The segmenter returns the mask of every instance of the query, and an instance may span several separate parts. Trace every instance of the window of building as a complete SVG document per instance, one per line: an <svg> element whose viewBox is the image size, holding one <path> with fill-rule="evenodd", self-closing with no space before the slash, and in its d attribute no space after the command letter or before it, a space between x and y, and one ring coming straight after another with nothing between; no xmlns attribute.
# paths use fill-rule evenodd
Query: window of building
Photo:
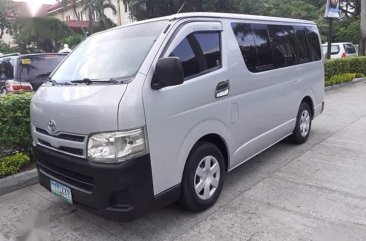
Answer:
<svg viewBox="0 0 366 241"><path fill-rule="evenodd" d="M126 14L128 11L128 4L124 2L124 10Z"/></svg>
<svg viewBox="0 0 366 241"><path fill-rule="evenodd" d="M189 35L180 42L170 55L171 56L179 57L182 63L185 78L191 78L195 76L199 75L203 73L209 72L221 67L221 55L220 32L197 32Z"/></svg>

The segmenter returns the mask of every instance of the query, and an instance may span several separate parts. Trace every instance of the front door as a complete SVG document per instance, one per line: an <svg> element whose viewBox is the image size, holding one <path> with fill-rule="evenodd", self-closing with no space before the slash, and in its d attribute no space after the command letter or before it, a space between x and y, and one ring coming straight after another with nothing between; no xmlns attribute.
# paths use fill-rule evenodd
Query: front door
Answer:
<svg viewBox="0 0 366 241"><path fill-rule="evenodd" d="M200 138L201 133L210 132L210 126L214 128L216 122L225 126L228 118L228 92L222 91L220 98L216 98L215 93L219 83L223 84L227 79L224 53L225 49L222 33L222 25L220 21L200 22L189 21L181 24L170 38L164 51L160 56L165 57L174 56L180 58L183 67L185 80L182 85L169 87L158 90L151 90L151 72L145 84L143 94L148 136L152 167L155 195L160 193L176 185L180 184L186 159L192 146L189 146L187 139Z"/></svg>

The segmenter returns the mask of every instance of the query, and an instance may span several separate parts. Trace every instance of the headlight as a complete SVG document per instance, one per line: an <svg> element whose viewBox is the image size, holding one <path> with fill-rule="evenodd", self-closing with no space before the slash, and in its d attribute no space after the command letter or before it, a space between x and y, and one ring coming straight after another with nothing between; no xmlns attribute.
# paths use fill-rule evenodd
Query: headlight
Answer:
<svg viewBox="0 0 366 241"><path fill-rule="evenodd" d="M146 141L145 140L144 129L140 128L140 129L122 132L108 133L104 133L96 134L90 137L88 141L88 159L91 161L103 163L118 163L124 161L133 157L139 156L147 153Z"/></svg>

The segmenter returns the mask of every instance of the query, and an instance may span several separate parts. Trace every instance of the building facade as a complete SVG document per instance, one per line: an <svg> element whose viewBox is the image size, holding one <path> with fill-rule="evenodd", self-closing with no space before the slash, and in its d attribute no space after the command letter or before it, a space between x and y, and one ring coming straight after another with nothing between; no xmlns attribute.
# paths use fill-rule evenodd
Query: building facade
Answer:
<svg viewBox="0 0 366 241"><path fill-rule="evenodd" d="M77 32L81 32L81 28L87 28L89 24L89 13L82 1L76 2L75 11L72 5L66 7L58 3L53 5L48 5L46 4L41 7L36 16L51 16L57 18L62 21L73 30ZM122 25L127 24L132 22L128 9L128 6L123 3L122 0L111 0L111 3L115 6L117 10L115 14L111 9L105 9L104 13L111 21L117 25ZM97 15L94 12L92 18L94 20L93 24L97 24L99 20Z"/></svg>

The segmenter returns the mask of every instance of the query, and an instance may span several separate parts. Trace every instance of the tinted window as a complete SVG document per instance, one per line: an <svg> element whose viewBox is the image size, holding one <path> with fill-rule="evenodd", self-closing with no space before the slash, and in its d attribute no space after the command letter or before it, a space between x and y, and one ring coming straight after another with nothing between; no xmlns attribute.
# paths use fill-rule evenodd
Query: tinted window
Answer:
<svg viewBox="0 0 366 241"><path fill-rule="evenodd" d="M221 60L220 41L220 37L219 33L215 33L211 32L213 33L197 33L193 34L194 36L197 40L204 56L207 64L207 69L215 68L216 67L221 66Z"/></svg>
<svg viewBox="0 0 366 241"><path fill-rule="evenodd" d="M20 58L20 68L19 79L24 80L36 78L43 78L49 76L53 71L61 62L66 56L64 55L42 55L40 56L31 56Z"/></svg>
<svg viewBox="0 0 366 241"><path fill-rule="evenodd" d="M252 27L254 35L255 46L257 50L257 66L256 71L262 71L267 70L273 68L272 60L271 49L268 36L267 27L266 25L254 24L253 23Z"/></svg>
<svg viewBox="0 0 366 241"><path fill-rule="evenodd" d="M318 33L315 27L306 27L307 37L309 53L309 58L310 56L311 61L316 61L321 59L321 52L319 38Z"/></svg>
<svg viewBox="0 0 366 241"><path fill-rule="evenodd" d="M232 23L232 27L241 51L244 60L246 64L248 69L251 71L255 71L256 66L257 62L257 57L254 39L254 35L252 31L251 26L250 24L238 23Z"/></svg>
<svg viewBox="0 0 366 241"><path fill-rule="evenodd" d="M8 59L3 59L5 60L0 60L0 80L4 80L13 79L14 77L14 60Z"/></svg>
<svg viewBox="0 0 366 241"><path fill-rule="evenodd" d="M185 78L186 77L194 75L200 73L200 68L199 63L195 55L187 38L184 38L179 44L170 55L171 56L179 57L181 61L183 68Z"/></svg>
<svg viewBox="0 0 366 241"><path fill-rule="evenodd" d="M294 30L292 26L270 25L268 25L269 35L270 33L272 52L273 58L273 62L275 67L282 67L294 65L296 62L295 43L295 39Z"/></svg>
<svg viewBox="0 0 366 241"><path fill-rule="evenodd" d="M353 45L351 44L344 44L344 47L346 54L355 54L356 52L356 51Z"/></svg>
<svg viewBox="0 0 366 241"><path fill-rule="evenodd" d="M295 44L297 56L297 61L300 63L304 63L309 61L309 56L307 43L305 29L304 27L296 27L295 25L296 46Z"/></svg>
<svg viewBox="0 0 366 241"><path fill-rule="evenodd" d="M217 32L196 32L198 33L193 33L184 38L172 52L170 55L171 56L179 57L182 63L185 78L200 74L201 73L221 66L220 34Z"/></svg>

